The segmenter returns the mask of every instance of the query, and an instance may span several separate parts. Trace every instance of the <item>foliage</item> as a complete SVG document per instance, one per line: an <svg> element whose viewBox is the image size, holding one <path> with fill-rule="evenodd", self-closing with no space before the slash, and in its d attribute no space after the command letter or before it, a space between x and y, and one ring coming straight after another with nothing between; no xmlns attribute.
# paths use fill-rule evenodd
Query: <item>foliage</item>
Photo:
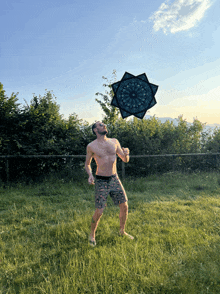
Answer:
<svg viewBox="0 0 220 294"><path fill-rule="evenodd" d="M31 101L30 106L26 105L23 109L18 109L17 100L16 95L12 94L10 99L6 98L2 86L1 89L1 109L5 113L1 117L1 133L0 140L1 154L18 155L45 155L68 154L82 154L82 148L86 149L86 141L81 137L82 120L79 120L76 114L70 115L68 120L64 120L59 113L59 107L55 100L57 98L48 91L44 96L34 96ZM18 180L22 178L32 178L41 177L53 170L59 170L63 168L63 159L57 160L32 159L30 160L13 159L10 163L10 178L14 180ZM4 178L4 168L2 168L2 178Z"/></svg>
<svg viewBox="0 0 220 294"><path fill-rule="evenodd" d="M3 85L4 84L0 83L0 120L2 124L3 120L12 116L17 113L19 104L17 104L18 99L17 96L18 92L17 94L12 93L10 98L8 98L5 94L5 90L3 90Z"/></svg>
<svg viewBox="0 0 220 294"><path fill-rule="evenodd" d="M209 135L208 140L206 147L207 152L218 153L220 152L220 130L219 128L215 128L214 133L213 131L213 135Z"/></svg>
<svg viewBox="0 0 220 294"><path fill-rule="evenodd" d="M16 142L17 136L17 125L19 113L19 104L17 103L18 99L17 97L18 93L16 94L12 93L9 99L5 94L5 90L3 90L3 84L0 83L0 154L9 154L11 150L16 145L17 141Z"/></svg>
<svg viewBox="0 0 220 294"><path fill-rule="evenodd" d="M108 87L110 90L109 92L107 91L104 92L108 95L103 95L103 94L98 92L94 95L101 95L104 101L104 102L100 100L96 99L94 100L100 104L103 111L104 111L105 115L103 118L103 122L108 125L109 128L111 129L114 125L118 118L119 113L120 113L119 109L111 105L111 101L113 97L114 93L111 86L111 82L107 85L108 84L103 84L104 87ZM113 70L113 74L115 75L115 80L116 78L116 70ZM102 78L108 80L108 79L103 76Z"/></svg>
<svg viewBox="0 0 220 294"><path fill-rule="evenodd" d="M52 93L48 91L42 96L34 96L29 105L20 108L18 102L17 94L12 93L9 99L3 90L3 86L0 82L0 154L7 155L57 155L61 154L70 155L85 155L87 145L95 139L89 123L79 119L76 113L72 113L68 119L64 119L59 112L59 106L56 102L56 98ZM108 137L117 138L122 146L130 149L131 155L149 155L170 154L220 152L220 130L216 129L212 135L208 132L204 132L204 125L196 118L191 125L180 115L177 120L177 126L172 122L168 121L161 123L159 119L154 116L149 119L138 120L135 116L133 120L127 120L120 117L118 108L111 106L110 103L113 97L112 82L109 82L102 85L108 88L104 95L100 93L95 93L102 96L102 101L97 99L96 100L102 108L104 115L103 122L106 123L108 130ZM10 172L10 178L14 180L42 177L53 171L55 172L65 170L67 175L71 169L80 171L84 170L84 159L80 160L46 159L34 159L28 160L14 159L9 162ZM149 174L153 172L164 172L172 170L173 166L164 159L152 158L148 159L138 158L130 161L126 168L128 175L133 169L138 177L144 173ZM174 163L175 167L193 170L202 168L197 158L181 157L177 157ZM0 159L0 177L5 181L5 162ZM207 158L204 166L215 166L215 162ZM116 71L113 72L116 80Z"/></svg>

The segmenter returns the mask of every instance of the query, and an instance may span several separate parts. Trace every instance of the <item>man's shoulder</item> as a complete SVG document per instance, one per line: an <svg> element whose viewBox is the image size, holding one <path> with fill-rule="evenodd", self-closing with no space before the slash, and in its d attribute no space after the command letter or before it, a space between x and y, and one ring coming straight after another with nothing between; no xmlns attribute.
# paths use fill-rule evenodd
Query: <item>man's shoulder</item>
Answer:
<svg viewBox="0 0 220 294"><path fill-rule="evenodd" d="M89 148L94 154L94 152L96 149L97 144L97 140L95 140L91 142L87 145L88 150Z"/></svg>
<svg viewBox="0 0 220 294"><path fill-rule="evenodd" d="M93 140L95 141L90 142L87 146L91 147L95 145L97 141L97 139Z"/></svg>
<svg viewBox="0 0 220 294"><path fill-rule="evenodd" d="M116 144L118 144L120 142L115 138L110 139Z"/></svg>

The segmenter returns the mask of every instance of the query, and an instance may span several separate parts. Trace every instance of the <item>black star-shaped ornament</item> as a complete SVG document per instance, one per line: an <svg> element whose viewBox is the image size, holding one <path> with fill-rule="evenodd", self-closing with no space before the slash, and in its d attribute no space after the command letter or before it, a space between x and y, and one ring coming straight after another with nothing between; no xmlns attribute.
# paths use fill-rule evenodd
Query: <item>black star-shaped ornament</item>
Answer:
<svg viewBox="0 0 220 294"><path fill-rule="evenodd" d="M121 81L111 84L114 94L114 96L112 100L111 105L119 108L123 119L131 115L133 115L142 120L147 110L154 106L157 103L155 97L154 97L157 91L158 86L150 83L149 82L145 73L135 76L127 72L126 71Z"/></svg>

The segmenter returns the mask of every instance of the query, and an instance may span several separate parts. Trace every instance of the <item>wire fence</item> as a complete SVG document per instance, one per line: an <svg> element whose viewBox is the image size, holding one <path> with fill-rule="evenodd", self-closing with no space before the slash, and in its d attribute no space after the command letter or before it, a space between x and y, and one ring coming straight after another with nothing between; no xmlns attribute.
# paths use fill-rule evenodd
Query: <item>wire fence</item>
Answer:
<svg viewBox="0 0 220 294"><path fill-rule="evenodd" d="M59 177L66 177L77 180L88 176L85 170L85 163L86 155L0 155L0 180L7 183L14 181L21 181L29 179L41 178L51 173L56 172ZM220 163L220 153L191 153L189 154L169 154L147 155L130 155L130 159L129 163L125 163L119 158L117 166L117 171L119 175L123 180L127 177L142 177L147 176L150 174L154 174L179 171L183 172L202 171L219 171ZM92 160L91 165L94 176L97 168L94 160Z"/></svg>

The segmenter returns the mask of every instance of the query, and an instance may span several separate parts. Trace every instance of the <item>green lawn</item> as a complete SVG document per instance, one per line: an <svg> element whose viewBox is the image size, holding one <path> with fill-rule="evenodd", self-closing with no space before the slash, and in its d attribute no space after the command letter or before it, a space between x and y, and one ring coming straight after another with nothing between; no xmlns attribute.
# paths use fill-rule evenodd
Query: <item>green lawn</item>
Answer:
<svg viewBox="0 0 220 294"><path fill-rule="evenodd" d="M190 174L170 173L162 176L152 176L142 179L128 179L123 182L128 197L129 213L125 230L136 238L132 241L118 236L119 226L119 208L113 205L109 196L107 207L99 224L96 234L97 247L93 248L88 245L88 235L90 231L91 218L94 212L94 186L89 186L86 181L82 184L60 181L47 181L37 185L11 187L6 189L0 188L0 294L24 293L29 294L40 293L53 294L76 293L125 294L164 293L168 294L193 293L220 293L220 176L216 173L206 173Z"/></svg>

